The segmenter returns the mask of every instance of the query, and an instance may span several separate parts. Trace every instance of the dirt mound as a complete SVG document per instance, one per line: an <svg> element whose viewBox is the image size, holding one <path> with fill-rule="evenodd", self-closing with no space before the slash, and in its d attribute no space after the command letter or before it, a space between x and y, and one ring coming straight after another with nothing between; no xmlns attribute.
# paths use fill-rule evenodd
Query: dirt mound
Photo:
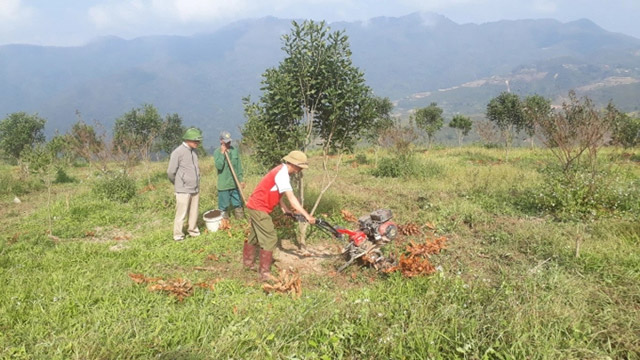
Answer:
<svg viewBox="0 0 640 360"><path fill-rule="evenodd" d="M298 271L301 274L305 274L327 272L327 265L341 260L340 255L342 251L342 247L338 244L318 244L308 245L300 250L295 243L287 240L282 240L278 250L274 253L275 266L280 269L290 269Z"/></svg>

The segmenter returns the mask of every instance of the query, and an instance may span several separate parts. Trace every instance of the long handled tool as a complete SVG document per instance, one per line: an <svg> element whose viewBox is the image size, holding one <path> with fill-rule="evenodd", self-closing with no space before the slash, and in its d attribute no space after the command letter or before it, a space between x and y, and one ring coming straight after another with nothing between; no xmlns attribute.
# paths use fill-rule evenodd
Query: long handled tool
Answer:
<svg viewBox="0 0 640 360"><path fill-rule="evenodd" d="M225 150L224 154L230 169L235 182L238 190L241 196L243 204L244 205L246 206L246 199L242 190L242 187L238 179L230 159L228 154Z"/></svg>

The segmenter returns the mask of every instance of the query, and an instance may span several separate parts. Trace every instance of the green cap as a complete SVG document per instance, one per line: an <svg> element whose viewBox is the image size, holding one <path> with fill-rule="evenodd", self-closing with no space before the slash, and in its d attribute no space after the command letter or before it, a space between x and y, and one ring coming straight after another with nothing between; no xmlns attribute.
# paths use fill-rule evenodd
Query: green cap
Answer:
<svg viewBox="0 0 640 360"><path fill-rule="evenodd" d="M202 134L200 130L196 128L190 128L185 131L185 132L183 136L183 140L200 141L202 141Z"/></svg>

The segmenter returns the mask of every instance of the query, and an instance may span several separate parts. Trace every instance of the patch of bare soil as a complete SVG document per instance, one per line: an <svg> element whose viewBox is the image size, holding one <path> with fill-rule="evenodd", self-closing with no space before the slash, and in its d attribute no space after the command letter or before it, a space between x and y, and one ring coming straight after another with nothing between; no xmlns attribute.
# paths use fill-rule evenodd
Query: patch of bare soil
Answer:
<svg viewBox="0 0 640 360"><path fill-rule="evenodd" d="M288 240L282 240L280 245L274 256L274 265L279 269L295 270L302 275L316 273L328 272L327 264L341 259L342 247L338 244L334 243L320 244L309 244L300 250L296 244Z"/></svg>
<svg viewBox="0 0 640 360"><path fill-rule="evenodd" d="M96 227L96 228L86 231L84 237L79 240L88 242L99 243L115 241L120 242L126 242L132 239L133 235L129 232L125 230L117 228L110 229L106 229L101 227Z"/></svg>

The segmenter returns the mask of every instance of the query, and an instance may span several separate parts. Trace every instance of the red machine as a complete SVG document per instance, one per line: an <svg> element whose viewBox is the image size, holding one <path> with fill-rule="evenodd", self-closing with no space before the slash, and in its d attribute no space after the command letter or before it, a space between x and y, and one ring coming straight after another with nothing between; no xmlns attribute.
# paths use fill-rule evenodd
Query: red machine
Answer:
<svg viewBox="0 0 640 360"><path fill-rule="evenodd" d="M349 240L342 252L346 259L346 263L339 267L337 271L342 271L356 260L366 255L368 262L377 268L383 264L389 264L392 260L385 258L380 249L384 245L393 240L397 235L397 225L391 221L392 213L390 209L380 209L358 219L359 229L354 231L338 227L334 227L325 220L317 218L315 225L322 230L329 233L338 239L345 240L345 235ZM299 215L291 215L299 221L304 221L304 218Z"/></svg>

